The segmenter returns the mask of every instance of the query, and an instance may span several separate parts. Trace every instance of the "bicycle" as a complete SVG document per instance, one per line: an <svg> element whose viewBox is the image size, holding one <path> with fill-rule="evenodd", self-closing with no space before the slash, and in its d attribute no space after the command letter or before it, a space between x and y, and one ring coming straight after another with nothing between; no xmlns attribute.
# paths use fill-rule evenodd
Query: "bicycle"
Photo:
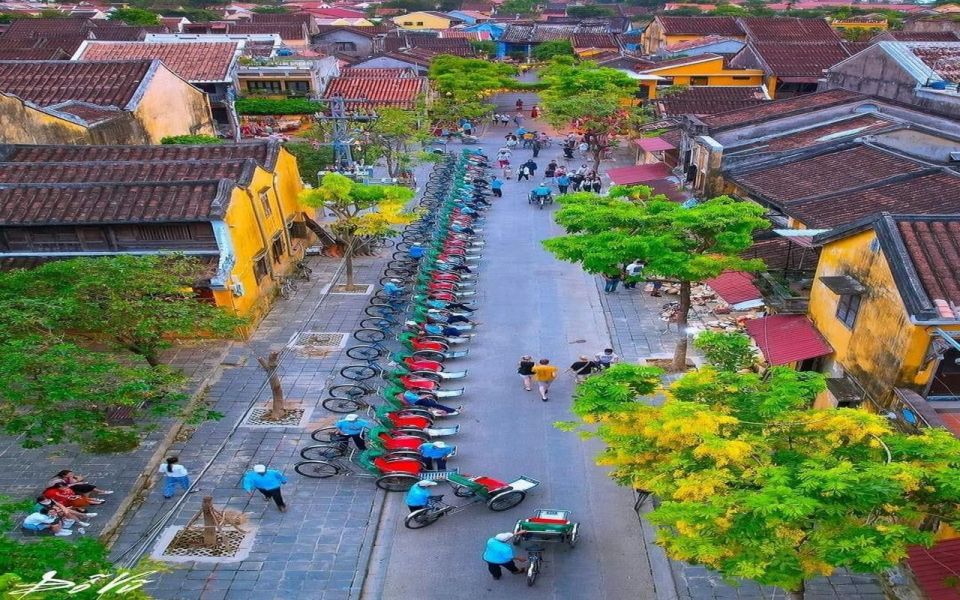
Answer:
<svg viewBox="0 0 960 600"><path fill-rule="evenodd" d="M533 586L541 569L541 565L543 561L543 546L531 546L527 548L527 559L528 565L526 571L526 579L528 587Z"/></svg>
<svg viewBox="0 0 960 600"><path fill-rule="evenodd" d="M309 282L313 271L310 267L306 265L304 261L298 261L295 266L295 272L296 277L305 281Z"/></svg>
<svg viewBox="0 0 960 600"><path fill-rule="evenodd" d="M289 299L298 289L297 285L292 278L279 276L277 279L277 288L279 296L283 299Z"/></svg>

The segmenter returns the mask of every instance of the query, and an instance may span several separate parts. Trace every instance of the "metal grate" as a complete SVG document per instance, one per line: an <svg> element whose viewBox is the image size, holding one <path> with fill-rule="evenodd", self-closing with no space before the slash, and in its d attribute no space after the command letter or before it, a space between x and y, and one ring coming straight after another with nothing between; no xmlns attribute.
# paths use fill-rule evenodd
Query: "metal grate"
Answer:
<svg viewBox="0 0 960 600"><path fill-rule="evenodd" d="M217 545L211 548L203 547L203 528L193 528L179 530L164 550L161 556L165 557L188 558L233 558L237 556L245 539L249 533L231 530L221 532Z"/></svg>
<svg viewBox="0 0 960 600"><path fill-rule="evenodd" d="M323 357L344 347L349 338L349 334L337 332L302 332L291 342L290 347L300 355L310 357Z"/></svg>
<svg viewBox="0 0 960 600"><path fill-rule="evenodd" d="M244 422L244 426L273 427L299 427L303 421L306 414L306 410L302 408L292 409L284 409L282 418L278 420L270 419L271 408L263 409L252 409Z"/></svg>
<svg viewBox="0 0 960 600"><path fill-rule="evenodd" d="M370 294L374 286L369 284L355 284L353 287L357 289L348 290L346 285L335 285L330 291L331 294L358 295L366 295Z"/></svg>

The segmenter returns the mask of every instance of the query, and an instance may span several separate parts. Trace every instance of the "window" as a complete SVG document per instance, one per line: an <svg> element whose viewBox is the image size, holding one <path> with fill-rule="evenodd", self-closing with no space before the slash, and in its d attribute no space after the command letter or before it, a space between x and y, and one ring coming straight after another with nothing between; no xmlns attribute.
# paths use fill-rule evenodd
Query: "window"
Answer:
<svg viewBox="0 0 960 600"><path fill-rule="evenodd" d="M342 52L357 51L357 46L355 42L343 41L334 42L334 50Z"/></svg>
<svg viewBox="0 0 960 600"><path fill-rule="evenodd" d="M657 85L662 87L665 86L672 86L674 83L674 78L672 77L664 77L659 81L658 80Z"/></svg>
<svg viewBox="0 0 960 600"><path fill-rule="evenodd" d="M253 258L253 268L256 281L259 284L268 273L268 268L267 257L265 253L262 253Z"/></svg>
<svg viewBox="0 0 960 600"><path fill-rule="evenodd" d="M286 84L288 92L299 94L306 94L310 92L310 81L288 81Z"/></svg>
<svg viewBox="0 0 960 600"><path fill-rule="evenodd" d="M181 240L187 240L191 239L191 233L188 225L139 225L137 228L137 236L140 241L158 241Z"/></svg>
<svg viewBox="0 0 960 600"><path fill-rule="evenodd" d="M265 188L259 192L259 196L263 209L264 213L266 217L271 217L272 212L269 195L269 188Z"/></svg>
<svg viewBox="0 0 960 600"><path fill-rule="evenodd" d="M708 77L704 76L692 76L690 79L690 85L695 86L708 86Z"/></svg>
<svg viewBox="0 0 960 600"><path fill-rule="evenodd" d="M301 221L292 221L287 226L288 233L291 238L300 239L307 239L308 237L307 228L305 223Z"/></svg>
<svg viewBox="0 0 960 600"><path fill-rule="evenodd" d="M404 21L403 24L405 26L412 26L413 24L413 22L411 21Z"/></svg>
<svg viewBox="0 0 960 600"><path fill-rule="evenodd" d="M281 259L284 253L284 246L282 236L279 232L272 240L271 249L271 253L273 257L274 262L277 263L281 262Z"/></svg>
<svg viewBox="0 0 960 600"><path fill-rule="evenodd" d="M283 93L282 81L247 81L247 88L250 93Z"/></svg>
<svg viewBox="0 0 960 600"><path fill-rule="evenodd" d="M732 79L736 81L747 81L751 79L751 77L749 76L732 76Z"/></svg>
<svg viewBox="0 0 960 600"><path fill-rule="evenodd" d="M861 295L840 295L836 316L839 320L845 324L848 328L852 328L856 320L861 303Z"/></svg>

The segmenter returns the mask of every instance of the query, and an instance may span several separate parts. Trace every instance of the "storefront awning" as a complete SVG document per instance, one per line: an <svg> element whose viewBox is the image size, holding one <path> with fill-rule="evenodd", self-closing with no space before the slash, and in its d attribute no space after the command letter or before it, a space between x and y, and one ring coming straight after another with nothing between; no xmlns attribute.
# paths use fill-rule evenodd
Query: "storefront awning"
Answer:
<svg viewBox="0 0 960 600"><path fill-rule="evenodd" d="M660 137L649 137L647 138L641 138L633 141L637 146L647 152L653 152L671 150L676 147Z"/></svg>
<svg viewBox="0 0 960 600"><path fill-rule="evenodd" d="M753 284L753 279L748 273L737 271L728 271L717 277L704 281L717 295L736 310L742 310L763 305L761 291Z"/></svg>
<svg viewBox="0 0 960 600"><path fill-rule="evenodd" d="M663 163L654 163L656 164L639 165L610 169L607 173L612 183L616 185L631 185L669 178L672 174L669 168Z"/></svg>
<svg viewBox="0 0 960 600"><path fill-rule="evenodd" d="M784 314L746 321L746 331L760 349L768 363L773 366L784 365L830 354L834 351L805 315L790 315Z"/></svg>

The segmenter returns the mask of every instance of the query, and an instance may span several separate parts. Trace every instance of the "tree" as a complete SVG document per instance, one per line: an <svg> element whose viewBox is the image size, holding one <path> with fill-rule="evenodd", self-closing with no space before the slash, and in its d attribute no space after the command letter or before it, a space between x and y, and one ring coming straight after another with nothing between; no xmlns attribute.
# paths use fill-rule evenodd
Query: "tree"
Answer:
<svg viewBox="0 0 960 600"><path fill-rule="evenodd" d="M161 138L161 144L166 145L191 145L214 144L222 144L223 140L215 136L202 134L187 134L189 135L168 136Z"/></svg>
<svg viewBox="0 0 960 600"><path fill-rule="evenodd" d="M748 10L740 6L732 4L726 4L722 5L719 5L712 11L708 14L715 16L747 16L750 14Z"/></svg>
<svg viewBox="0 0 960 600"><path fill-rule="evenodd" d="M407 187L360 184L336 172L324 176L318 188L302 191L301 200L309 206L317 208L323 207L335 214L336 222L331 226L335 233L343 239L345 245L344 256L348 291L354 289L353 254L360 239L365 236L381 236L390 234L398 226L414 222L416 214L406 210L406 205L413 196L413 191Z"/></svg>
<svg viewBox="0 0 960 600"><path fill-rule="evenodd" d="M429 77L438 94L429 110L430 115L434 122L442 124L457 124L461 118L474 119L479 118L492 111L495 106L485 101L492 94L514 87L517 70L512 66L480 59L465 58L448 55L440 55L431 62Z"/></svg>
<svg viewBox="0 0 960 600"><path fill-rule="evenodd" d="M71 336L92 341L109 343L116 349L129 351L142 357L152 366L158 366L160 351L171 346L171 338L206 336L231 337L246 321L222 309L196 300L190 286L202 277L206 269L198 260L189 257L156 255L140 256L122 256L54 261L30 270L21 270L3 274L0 278L0 304L8 309L7 314L0 318L0 332L8 328L13 316L35 319L30 331L41 335L51 331L68 332ZM25 322L13 321L13 326L23 329Z"/></svg>
<svg viewBox="0 0 960 600"><path fill-rule="evenodd" d="M748 368L756 361L756 355L749 338L739 333L727 332L703 331L694 339L694 346L704 353L707 362L723 370L732 371L737 371Z"/></svg>
<svg viewBox="0 0 960 600"><path fill-rule="evenodd" d="M259 6L254 8L252 12L260 14L289 14L290 12L289 8L282 6Z"/></svg>
<svg viewBox="0 0 960 600"><path fill-rule="evenodd" d="M141 8L117 8L108 15L109 20L120 21L128 25L139 25L150 26L160 24L160 18L158 14Z"/></svg>
<svg viewBox="0 0 960 600"><path fill-rule="evenodd" d="M521 16L536 14L537 10L537 0L504 0L496 10L496 14L500 16L520 15Z"/></svg>
<svg viewBox="0 0 960 600"><path fill-rule="evenodd" d="M597 17L606 17L613 16L614 14L613 10L608 7L596 5L581 5L579 6L569 6L566 10L566 15L570 17L586 18Z"/></svg>
<svg viewBox="0 0 960 600"><path fill-rule="evenodd" d="M477 54L487 59L493 58L496 54L497 50L496 42L489 40L470 40L470 45Z"/></svg>
<svg viewBox="0 0 960 600"><path fill-rule="evenodd" d="M634 129L642 120L642 110L633 102L638 84L625 73L615 69L600 67L590 62L574 64L572 57L557 57L541 74L541 80L547 85L540 95L546 118L553 126L560 128L572 126L582 131L590 147L594 162L593 170L597 172L604 151L616 144L617 135Z"/></svg>
<svg viewBox="0 0 960 600"><path fill-rule="evenodd" d="M832 573L837 567L870 574L889 568L905 557L908 544L932 544L930 514L952 524L960 522L960 476L960 441L944 430L925 430L916 436L894 432L887 418L856 409L809 410L815 396L825 388L823 375L777 367L763 377L754 373L737 373L710 366L684 376L671 386L665 404L655 407L639 401L651 386L648 368L623 364L591 378L574 393L574 411L585 423L600 423L593 433L608 445L597 463L614 468L611 475L618 483L651 492L660 499L660 506L646 516L660 527L657 540L671 558L707 566L726 577L751 579L761 584L783 587L794 598L803 598L804 580Z"/></svg>
<svg viewBox="0 0 960 600"><path fill-rule="evenodd" d="M532 54L533 58L538 61L548 61L557 56L573 56L574 52L573 47L570 41L566 39L553 40L539 44L533 49Z"/></svg>
<svg viewBox="0 0 960 600"><path fill-rule="evenodd" d="M402 169L407 168L412 164L413 156L410 147L411 143L427 141L431 136L421 128L421 116L412 111L393 108L384 108L377 111L377 118L370 123L365 132L365 136L371 144L379 148L379 153L385 160L390 177L397 177Z"/></svg>
<svg viewBox="0 0 960 600"><path fill-rule="evenodd" d="M561 207L554 218L568 234L544 241L546 248L562 260L580 263L585 270L592 273L618 274L622 266L636 259L644 260L646 273L660 276L680 283L679 305L676 322L678 335L672 370L682 371L686 368L688 314L691 306L691 288L693 283L717 276L728 270L756 271L763 267L762 261L741 259L739 255L751 246L753 232L769 225L762 217L764 209L755 203L738 201L725 196L714 198L688 208L659 196L652 197L650 188L643 186L611 188L609 197L588 193L568 194L557 199Z"/></svg>

